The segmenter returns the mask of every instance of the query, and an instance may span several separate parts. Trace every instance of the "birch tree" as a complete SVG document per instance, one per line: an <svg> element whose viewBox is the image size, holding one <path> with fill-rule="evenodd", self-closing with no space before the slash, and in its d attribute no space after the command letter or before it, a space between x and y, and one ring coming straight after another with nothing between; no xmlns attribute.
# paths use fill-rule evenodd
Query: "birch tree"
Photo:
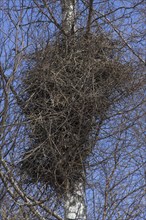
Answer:
<svg viewBox="0 0 146 220"><path fill-rule="evenodd" d="M80 182L75 187L74 195L68 192L66 196L65 205L65 218L66 220L75 219L79 219L86 220L86 215L85 196L85 188L84 183ZM76 0L69 0L71 1L62 0L62 26L66 34L73 34L76 28L75 26L76 12L75 14L76 8Z"/></svg>
<svg viewBox="0 0 146 220"><path fill-rule="evenodd" d="M67 0L50 1L44 0L25 0L9 1L0 1L1 20L0 33L1 68L0 73L0 182L2 191L1 210L2 219L37 219L46 220L50 218L60 220L70 220L74 219L93 220L97 219L104 220L134 220L145 219L145 129L144 125L145 105L144 88L145 84L144 63L144 0L128 1L103 1L89 0L85 1Z"/></svg>

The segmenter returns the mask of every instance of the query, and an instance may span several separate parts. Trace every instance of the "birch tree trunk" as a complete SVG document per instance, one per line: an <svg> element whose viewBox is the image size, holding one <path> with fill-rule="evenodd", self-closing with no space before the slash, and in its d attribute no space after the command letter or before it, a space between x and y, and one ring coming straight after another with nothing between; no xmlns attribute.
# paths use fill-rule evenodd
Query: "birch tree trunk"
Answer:
<svg viewBox="0 0 146 220"><path fill-rule="evenodd" d="M62 26L66 34L72 34L70 33L74 32L75 24L75 10L76 0L61 0L62 8Z"/></svg>
<svg viewBox="0 0 146 220"><path fill-rule="evenodd" d="M81 183L76 184L75 188L74 193L67 193L65 201L64 210L65 208L65 220L86 220L86 214L85 197L85 193L84 186L83 182L79 182ZM76 0L61 0L62 8L62 26L64 31L67 35L71 35L75 30L75 12Z"/></svg>
<svg viewBox="0 0 146 220"><path fill-rule="evenodd" d="M65 220L86 220L86 212L85 197L85 193L84 186L83 182L79 182L81 183L76 184L75 188L74 193L67 193L66 197L65 206Z"/></svg>

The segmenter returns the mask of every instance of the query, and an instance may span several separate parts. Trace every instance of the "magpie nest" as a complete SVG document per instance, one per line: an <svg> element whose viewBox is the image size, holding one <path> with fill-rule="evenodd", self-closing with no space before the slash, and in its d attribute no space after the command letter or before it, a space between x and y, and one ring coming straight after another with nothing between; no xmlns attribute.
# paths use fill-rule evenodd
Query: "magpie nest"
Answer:
<svg viewBox="0 0 146 220"><path fill-rule="evenodd" d="M74 186L76 182L84 179L83 171L85 162L92 150L95 144L95 133L98 133L99 127L107 116L108 111L115 102L125 96L129 91L129 83L131 79L131 66L119 62L118 52L113 42L103 36L92 36L88 37L83 36L73 37L66 41L57 40L48 44L44 49L31 54L27 68L24 72L24 76L22 82L22 86L24 91L22 110L25 116L28 121L27 126L29 130L29 148L24 153L21 163L21 172L26 175L29 181L34 183L41 182L49 185L57 191L64 193L65 190L73 190Z"/></svg>

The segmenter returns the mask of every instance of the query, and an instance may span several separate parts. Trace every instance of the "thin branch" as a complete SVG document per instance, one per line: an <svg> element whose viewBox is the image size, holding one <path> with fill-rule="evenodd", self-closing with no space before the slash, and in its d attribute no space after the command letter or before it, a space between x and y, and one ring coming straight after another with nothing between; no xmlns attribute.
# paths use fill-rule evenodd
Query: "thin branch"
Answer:
<svg viewBox="0 0 146 220"><path fill-rule="evenodd" d="M91 24L92 15L93 9L93 4L94 0L89 0L89 7L88 5L89 9L89 10L87 22L87 27L86 30L87 28L86 32L87 36L90 32Z"/></svg>
<svg viewBox="0 0 146 220"><path fill-rule="evenodd" d="M54 217L59 220L63 220L62 218L55 213L50 210L51 209L45 208L45 206L36 201L33 201L33 205L31 201L32 199L30 200L20 188L17 183L17 182L13 177L11 174L11 172L6 163L2 158L1 163L3 167L4 167L7 172L8 173L7 178L10 182L15 190L18 194L24 201L26 203L23 205L28 205L26 206L30 207L31 211L41 220L47 220L43 217L42 217L41 213L33 207L34 205L34 204L39 206L41 207L50 214ZM2 180L3 180L6 186L7 182L6 180L5 182L4 175L1 170L0 175ZM9 188L9 192L11 195L13 199L13 194L10 190Z"/></svg>

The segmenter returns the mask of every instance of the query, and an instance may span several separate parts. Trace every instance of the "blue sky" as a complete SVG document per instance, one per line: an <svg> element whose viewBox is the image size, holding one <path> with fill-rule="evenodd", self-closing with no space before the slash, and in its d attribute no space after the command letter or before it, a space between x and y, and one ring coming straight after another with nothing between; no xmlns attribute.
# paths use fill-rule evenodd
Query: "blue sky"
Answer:
<svg viewBox="0 0 146 220"><path fill-rule="evenodd" d="M115 126L119 127L119 132L115 134L115 138L111 138L109 137L100 141L95 148L94 155L94 161L89 161L93 164L98 164L90 170L89 183L87 186L87 198L90 209L89 212L95 210L95 215L101 217L100 213L98 213L100 205L103 207L104 199L104 191L106 183L107 175L110 175L114 161L114 155L116 143L118 139L120 140L118 146L119 150L117 154L119 157L119 163L111 180L111 186L117 183L115 187L115 195L111 194L111 198L119 199L126 195L128 191L135 189L144 184L144 180L143 176L144 170L145 147L144 145L145 139L143 121L144 106L140 104L140 107L135 109L132 114L128 113L120 114L112 120L103 126L101 133L101 138L105 137L106 133L113 132ZM19 85L21 81L21 69L25 62L22 57L37 48L45 46L48 36L52 38L55 27L50 21L35 8L31 9L32 1L25 0L27 1L15 0L17 1L1 1L0 6L0 18L1 22L0 29L0 48L1 56L0 60L7 76L14 74L13 86L19 91ZM138 54L142 57L144 57L143 47L145 43L144 34L144 22L143 18L144 14L142 4L133 9L128 9L135 1L103 1L103 3L99 3L99 1L95 1L95 8L101 12L95 15L95 19L111 10L110 8L126 7L119 10L107 16L118 29ZM23 122L19 114L19 108L16 108L14 97L11 93L9 97L12 107L9 109L7 123ZM15 155L10 155L6 157L8 162L10 159L19 160L21 155L16 153L18 148L22 153L24 144L27 144L27 138L23 137L24 132L23 125L20 129L18 138L16 142ZM138 194L142 196L141 203L141 215L144 214L144 210L142 206L144 202L141 190L137 190L131 194L121 202L121 205L130 207L137 197L138 200ZM6 148L10 150L11 142L14 142L14 135L19 126L18 124L6 129L7 135L7 143ZM138 102L143 101L142 91L136 95L134 100L132 97L126 101L127 107L122 111L128 110L128 103L132 103L134 109ZM102 26L103 29L110 31L113 35L117 37L110 25L106 23L105 19L96 19ZM135 119L135 126L131 126L126 132L120 130L122 123L128 124L130 117ZM136 58L127 48L126 53L126 59L138 60ZM28 9L24 10L20 10L20 3L28 6ZM60 10L56 11L54 14L57 16L58 21L60 21ZM119 215L124 216L123 209L119 205ZM90 181L94 176L95 186L90 186ZM96 196L96 202L93 206L93 196ZM101 164L99 162L105 159L105 163ZM0 111L3 107L3 102L1 102ZM118 214L114 212L114 214L116 220ZM120 181L122 175L126 178ZM14 70L17 65L17 71L14 73ZM107 162L107 157L111 158ZM0 90L0 95L2 94L2 90ZM140 220L139 217L134 220ZM130 171L131 175L127 176ZM82 23L83 16L80 21ZM13 164L17 163L15 160ZM31 21L31 27L29 25ZM109 210L109 216L111 214ZM131 184L129 188L129 183Z"/></svg>

